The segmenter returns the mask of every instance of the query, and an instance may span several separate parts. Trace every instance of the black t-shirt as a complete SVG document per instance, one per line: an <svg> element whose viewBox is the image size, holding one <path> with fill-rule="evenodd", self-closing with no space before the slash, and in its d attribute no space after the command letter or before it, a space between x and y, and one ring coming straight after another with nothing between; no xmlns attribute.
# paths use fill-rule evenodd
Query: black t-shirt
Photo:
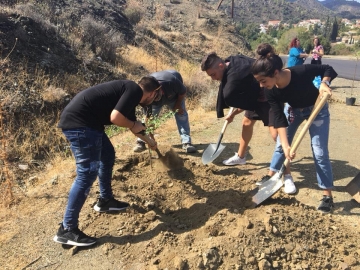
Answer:
<svg viewBox="0 0 360 270"><path fill-rule="evenodd" d="M64 129L68 129L84 127L89 127L100 131L104 130L104 125L111 125L110 117L112 110L117 110L127 118L133 121L136 121L135 108L139 103L143 95L143 92L139 85L132 81L128 80L117 80L100 84L79 92L64 109L61 115L58 127Z"/></svg>
<svg viewBox="0 0 360 270"><path fill-rule="evenodd" d="M239 108L245 110L255 110L258 104L259 94L261 89L259 83L255 80L254 76L250 73L251 67L255 59L247 57L243 55L229 56L225 61L230 63L224 73L219 89L216 108L217 108L217 117L224 117L223 109L230 106L231 107Z"/></svg>
<svg viewBox="0 0 360 270"><path fill-rule="evenodd" d="M285 115L283 111L283 104L287 103L294 108L305 108L314 105L319 94L319 90L314 86L313 81L315 76L328 77L332 79L336 78L337 74L331 66L327 65L314 65L308 64L286 68L291 71L291 79L289 84L285 87L280 89L276 87L270 90L265 89L266 96L271 107L274 113L274 128L287 127L288 123Z"/></svg>

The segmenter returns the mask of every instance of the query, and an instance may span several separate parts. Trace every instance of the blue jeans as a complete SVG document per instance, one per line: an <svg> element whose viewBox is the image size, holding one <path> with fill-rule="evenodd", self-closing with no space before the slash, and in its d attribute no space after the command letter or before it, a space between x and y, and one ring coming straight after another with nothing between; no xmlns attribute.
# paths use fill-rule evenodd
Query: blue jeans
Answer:
<svg viewBox="0 0 360 270"><path fill-rule="evenodd" d="M187 143L191 143L190 131L190 127L189 123L188 114L185 107L185 99L183 99L181 105L182 108L184 112L184 114L182 115L178 113L175 113L175 118L179 133L181 138L181 142L182 144ZM157 116L158 116L163 106L164 105L160 105L160 106L152 104L152 115ZM173 110L174 106L175 106L176 100L166 105L170 110Z"/></svg>
<svg viewBox="0 0 360 270"><path fill-rule="evenodd" d="M68 202L64 216L63 224L65 229L72 229L78 226L78 222L79 214L89 193L91 187L96 178L99 177L100 196L105 199L113 198L111 185L112 171L115 159L115 152L114 148L104 131L99 131L89 128L78 128L74 129L62 130L70 144L71 150L75 158L77 175L73 183L69 193Z"/></svg>
<svg viewBox="0 0 360 270"><path fill-rule="evenodd" d="M312 150L317 176L318 186L323 189L329 189L333 188L333 178L332 169L329 157L328 145L330 118L330 116L327 103L326 103L313 122L309 129ZM302 122L310 116L313 106L312 106L301 109L297 108L292 108L293 112L293 121L289 122L289 126L287 128L287 136L290 146L298 128ZM285 159L279 136L278 136L276 145L271 162L270 167L270 171L279 171ZM284 110L286 117L290 120L288 109L289 105L286 103Z"/></svg>

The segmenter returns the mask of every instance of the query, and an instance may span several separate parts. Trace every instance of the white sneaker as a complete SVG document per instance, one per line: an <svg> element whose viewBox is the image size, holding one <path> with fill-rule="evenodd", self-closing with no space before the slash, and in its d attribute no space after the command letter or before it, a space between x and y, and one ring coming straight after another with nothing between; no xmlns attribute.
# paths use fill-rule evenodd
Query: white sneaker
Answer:
<svg viewBox="0 0 360 270"><path fill-rule="evenodd" d="M244 156L244 158L240 158L238 155L238 153L235 153L235 155L231 157L230 158L223 161L223 164L227 166L242 165L246 164L246 160Z"/></svg>
<svg viewBox="0 0 360 270"><path fill-rule="evenodd" d="M284 192L287 194L292 194L296 193L297 190L293 181L293 179L291 175L289 174L285 175L284 176Z"/></svg>
<svg viewBox="0 0 360 270"><path fill-rule="evenodd" d="M133 149L134 152L141 152L145 150L146 150L145 142L139 141L137 141L135 147Z"/></svg>

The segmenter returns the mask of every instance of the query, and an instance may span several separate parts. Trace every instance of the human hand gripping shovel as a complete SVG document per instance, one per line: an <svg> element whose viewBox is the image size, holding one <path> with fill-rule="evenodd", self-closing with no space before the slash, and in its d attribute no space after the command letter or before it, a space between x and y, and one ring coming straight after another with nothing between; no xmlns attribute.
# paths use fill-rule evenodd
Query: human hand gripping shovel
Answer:
<svg viewBox="0 0 360 270"><path fill-rule="evenodd" d="M212 143L207 147L203 153L202 158L202 160L203 164L207 164L211 162L217 158L221 153L224 150L225 146L221 144L221 142L224 133L228 124L228 120L226 120L224 124L218 139L218 141L216 144ZM234 110L234 109L232 106L229 111L228 116L232 114Z"/></svg>
<svg viewBox="0 0 360 270"><path fill-rule="evenodd" d="M182 167L184 163L182 159L178 156L176 152L171 149L169 152L168 150L164 156L157 147L155 150L158 156L158 158L166 168L171 169L178 169ZM144 132L146 131L144 130L136 134L139 138L146 142L150 147L152 147L156 144L154 140Z"/></svg>
<svg viewBox="0 0 360 270"><path fill-rule="evenodd" d="M145 130L142 130L142 131L136 134L138 138L139 137L142 140L146 142L149 146L153 147L155 145L155 141L149 136L145 133ZM157 147L155 150L157 154L159 159L163 158L163 156Z"/></svg>
<svg viewBox="0 0 360 270"><path fill-rule="evenodd" d="M252 201L255 207L270 197L278 191L283 185L282 179L281 179L284 172L287 167L291 162L286 158L280 170L267 181L258 188L252 191L257 193L252 197ZM299 146L303 138L307 132L316 117L327 101L330 94L326 92L324 92L321 98L315 105L312 112L309 117L297 138L291 147L290 153L295 153Z"/></svg>

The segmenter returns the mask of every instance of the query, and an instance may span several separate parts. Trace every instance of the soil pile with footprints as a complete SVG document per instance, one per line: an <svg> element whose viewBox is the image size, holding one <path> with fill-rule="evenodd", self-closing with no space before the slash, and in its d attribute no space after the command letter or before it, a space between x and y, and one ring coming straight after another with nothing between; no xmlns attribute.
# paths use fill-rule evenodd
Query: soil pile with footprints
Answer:
<svg viewBox="0 0 360 270"><path fill-rule="evenodd" d="M227 147L213 163L204 166L201 161L202 153L210 143L216 142L223 123L223 119L216 120L215 112L205 112L199 109L189 111L193 142L197 149L196 154L185 154L181 148L174 120L170 120L158 130L156 136L160 151L167 160L153 159L149 155L157 156L155 152L131 153L136 139L128 132L111 139L117 150L117 160L114 168L113 187L116 198L128 201L132 206L125 211L107 214L95 212L92 207L96 201L99 189L96 181L80 214L80 229L89 235L100 238L93 247L79 248L63 246L52 241L62 218L69 190L75 175L75 166L72 158L53 162L45 173L30 177L25 189L16 188L18 204L0 211L0 269L360 269L359 204L345 191L345 187L359 171L358 155L359 151L360 111L358 106L346 106L343 87L348 81L337 79L338 86L334 85L334 96L330 106L331 117L330 146L330 155L333 167L335 183L334 199L336 207L332 214L322 214L316 210L322 195L317 186L309 139L305 137L292 164L292 171L299 192L291 197L281 190L257 208L252 207L251 192L262 175L266 174L274 145L266 128L257 122L247 156L247 164L233 167L222 166L222 161L237 152L242 115L238 116L227 128L222 143Z"/></svg>

